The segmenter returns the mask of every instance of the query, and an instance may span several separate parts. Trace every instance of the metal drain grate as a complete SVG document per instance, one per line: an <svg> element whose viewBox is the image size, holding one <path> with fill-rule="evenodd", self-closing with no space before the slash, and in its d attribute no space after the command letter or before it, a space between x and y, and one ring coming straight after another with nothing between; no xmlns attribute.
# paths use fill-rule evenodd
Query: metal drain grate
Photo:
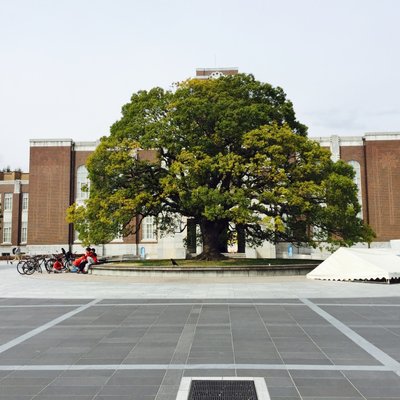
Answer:
<svg viewBox="0 0 400 400"><path fill-rule="evenodd" d="M188 400L258 400L254 381L246 380L192 380L189 393Z"/></svg>
<svg viewBox="0 0 400 400"><path fill-rule="evenodd" d="M215 377L182 377L176 400L271 400L264 377L239 377L235 376Z"/></svg>

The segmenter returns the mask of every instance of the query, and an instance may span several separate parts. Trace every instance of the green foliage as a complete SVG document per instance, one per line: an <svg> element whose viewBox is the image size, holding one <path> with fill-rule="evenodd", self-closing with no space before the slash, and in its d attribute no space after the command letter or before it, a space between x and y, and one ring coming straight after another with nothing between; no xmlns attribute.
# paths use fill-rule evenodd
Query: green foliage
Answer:
<svg viewBox="0 0 400 400"><path fill-rule="evenodd" d="M356 216L360 210L352 168L341 161L335 163L331 161L329 152L307 138L307 128L296 120L292 104L286 97L282 89L256 81L252 75L239 74L212 80L189 80L179 84L174 93L158 88L133 94L131 102L122 107L122 118L112 126L110 136L102 138L99 146L89 159L90 197L84 206L71 206L67 220L74 222L82 240L93 243L107 242L117 235L128 235L136 230L135 217L151 215L156 216L159 229L164 232L173 232L177 214L191 218L201 226L204 250L211 253L221 251L234 236L234 226L241 223L244 227L248 244L257 245L266 240L273 242L285 241L316 246L321 241L349 246L355 242L372 240L373 232ZM155 160L147 160L138 149L155 151Z"/></svg>

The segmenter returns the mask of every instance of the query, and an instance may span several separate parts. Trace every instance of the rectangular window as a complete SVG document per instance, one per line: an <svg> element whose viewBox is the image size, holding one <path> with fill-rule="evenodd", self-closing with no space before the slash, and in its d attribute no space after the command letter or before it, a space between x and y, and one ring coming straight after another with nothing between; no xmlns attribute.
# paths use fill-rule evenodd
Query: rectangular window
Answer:
<svg viewBox="0 0 400 400"><path fill-rule="evenodd" d="M27 211L28 210L29 198L29 194L27 193L23 193L22 196L22 209L23 211Z"/></svg>
<svg viewBox="0 0 400 400"><path fill-rule="evenodd" d="M21 227L21 243L26 243L27 241L27 236L28 226L27 222L22 222Z"/></svg>
<svg viewBox="0 0 400 400"><path fill-rule="evenodd" d="M4 222L3 227L3 243L11 243L11 223L9 222Z"/></svg>
<svg viewBox="0 0 400 400"><path fill-rule="evenodd" d="M12 206L13 194L11 193L5 193L4 198L4 211L12 211Z"/></svg>
<svg viewBox="0 0 400 400"><path fill-rule="evenodd" d="M153 216L148 216L143 219L142 224L142 240L155 240L156 238L155 225L155 220Z"/></svg>

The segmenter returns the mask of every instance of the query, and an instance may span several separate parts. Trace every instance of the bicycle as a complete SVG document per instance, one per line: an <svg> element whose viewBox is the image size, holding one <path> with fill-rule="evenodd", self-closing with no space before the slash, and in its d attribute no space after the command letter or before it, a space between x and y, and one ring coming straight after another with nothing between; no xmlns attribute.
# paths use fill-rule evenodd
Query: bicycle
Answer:
<svg viewBox="0 0 400 400"><path fill-rule="evenodd" d="M28 257L23 260L19 261L17 265L17 271L22 275L30 275L34 273L36 271L42 274L42 270L41 266L43 263L43 256L38 255L36 256Z"/></svg>
<svg viewBox="0 0 400 400"><path fill-rule="evenodd" d="M64 248L61 249L62 253L60 254L53 254L53 256L51 260L51 271L47 271L50 272L59 273L66 272L70 272L73 267L73 263L74 257L69 250L67 253Z"/></svg>

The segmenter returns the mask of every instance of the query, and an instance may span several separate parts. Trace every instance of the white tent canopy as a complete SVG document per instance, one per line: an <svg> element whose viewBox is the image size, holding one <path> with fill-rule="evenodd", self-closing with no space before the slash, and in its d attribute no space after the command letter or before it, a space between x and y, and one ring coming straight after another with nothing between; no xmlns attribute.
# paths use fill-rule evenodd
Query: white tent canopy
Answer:
<svg viewBox="0 0 400 400"><path fill-rule="evenodd" d="M370 249L348 248L340 248L306 276L310 279L333 280L368 280L385 279L389 281L392 279L400 278L400 250L392 249Z"/></svg>

